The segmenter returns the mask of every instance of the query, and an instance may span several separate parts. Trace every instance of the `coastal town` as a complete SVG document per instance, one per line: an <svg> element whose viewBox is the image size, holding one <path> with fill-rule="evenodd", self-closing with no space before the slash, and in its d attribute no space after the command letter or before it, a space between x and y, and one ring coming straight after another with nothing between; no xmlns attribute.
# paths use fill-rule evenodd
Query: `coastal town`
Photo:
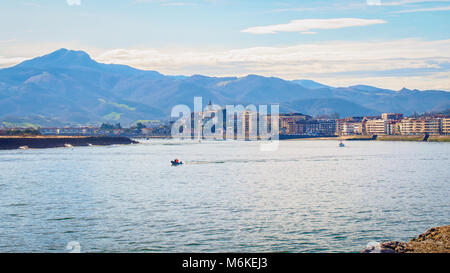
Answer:
<svg viewBox="0 0 450 273"><path fill-rule="evenodd" d="M450 136L450 116L446 114L431 114L419 116L405 116L401 113L383 113L378 116L355 116L342 118L316 117L300 113L279 114L279 135L286 138L303 137L361 136L433 136ZM60 127L45 127L33 129L21 128L10 128L0 129L0 135L13 135L17 132L23 132L27 130L36 134L47 136L117 136L140 137L170 137L173 121L158 121L149 123L139 122L127 128L122 128L121 123L114 124L104 123L100 126ZM258 128L258 117L251 117L258 114L254 112L244 111L241 116L235 116L234 128L223 126L222 132L229 130L239 131L248 136L249 132ZM206 111L198 114L202 126L217 113ZM266 117L269 131L271 130L270 115ZM191 128L194 127L194 114L191 116Z"/></svg>
<svg viewBox="0 0 450 273"><path fill-rule="evenodd" d="M2 0L0 6L0 252L10 254L3 259L13 267L92 269L92 263L105 272L105 266L131 268L138 260L146 270L180 273L199 272L294 272L331 265L334 270L356 267L357 262L387 270L387 263L370 263L386 257L403 271L420 264L445 267L450 249L450 26L450 0L265 0L133 0L111 1L87 0ZM63 258L78 259L61 267L54 265ZM25 253L19 264L11 258ZM68 253L57 257L38 253ZM136 256L131 264L120 259ZM440 255L410 255L435 253Z"/></svg>

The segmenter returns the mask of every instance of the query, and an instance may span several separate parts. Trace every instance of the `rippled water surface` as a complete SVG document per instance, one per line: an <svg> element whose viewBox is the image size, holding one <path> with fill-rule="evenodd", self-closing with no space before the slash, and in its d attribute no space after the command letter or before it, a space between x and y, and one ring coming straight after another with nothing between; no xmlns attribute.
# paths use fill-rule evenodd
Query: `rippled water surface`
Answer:
<svg viewBox="0 0 450 273"><path fill-rule="evenodd" d="M338 148L337 141L282 141L277 151L261 152L257 142L217 142L187 143L165 140L153 140L142 144L125 146L67 148L14 151L0 151L0 252L65 252L66 245L72 241L78 241L83 252L360 252L368 242L386 240L407 240L433 226L449 224L450 208L450 143L380 142L347 142L345 148ZM178 158L187 164L172 168L168 161Z"/></svg>

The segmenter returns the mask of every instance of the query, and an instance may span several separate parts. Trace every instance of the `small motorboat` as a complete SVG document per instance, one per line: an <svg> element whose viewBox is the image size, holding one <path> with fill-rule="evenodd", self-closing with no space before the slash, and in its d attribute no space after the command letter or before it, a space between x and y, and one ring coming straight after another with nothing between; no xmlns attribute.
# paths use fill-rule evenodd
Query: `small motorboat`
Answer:
<svg viewBox="0 0 450 273"><path fill-rule="evenodd" d="M70 144L66 143L63 145L67 148L72 148L74 147Z"/></svg>
<svg viewBox="0 0 450 273"><path fill-rule="evenodd" d="M20 146L19 149L24 150L29 149L29 147L27 146Z"/></svg>
<svg viewBox="0 0 450 273"><path fill-rule="evenodd" d="M342 140L339 144L339 147L345 147L345 146L342 142Z"/></svg>
<svg viewBox="0 0 450 273"><path fill-rule="evenodd" d="M183 162L178 160L179 159L174 159L176 160L172 160L171 163L172 166L176 166L183 165Z"/></svg>

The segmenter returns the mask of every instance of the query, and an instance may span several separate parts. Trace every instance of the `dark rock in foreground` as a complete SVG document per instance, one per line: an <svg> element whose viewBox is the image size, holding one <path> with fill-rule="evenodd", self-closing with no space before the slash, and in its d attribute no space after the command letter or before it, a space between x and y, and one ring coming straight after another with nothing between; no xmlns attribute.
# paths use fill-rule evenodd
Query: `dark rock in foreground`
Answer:
<svg viewBox="0 0 450 273"><path fill-rule="evenodd" d="M363 253L450 253L450 225L446 225L448 226L435 227L428 230L425 233L421 234L416 238L411 239L409 242L399 242L397 241L385 242L375 245L369 246L363 250Z"/></svg>
<svg viewBox="0 0 450 273"><path fill-rule="evenodd" d="M103 146L119 144L132 144L136 142L126 137L59 137L0 137L0 150L17 149L21 147L34 148L51 148L73 146L73 147L82 146L98 145Z"/></svg>

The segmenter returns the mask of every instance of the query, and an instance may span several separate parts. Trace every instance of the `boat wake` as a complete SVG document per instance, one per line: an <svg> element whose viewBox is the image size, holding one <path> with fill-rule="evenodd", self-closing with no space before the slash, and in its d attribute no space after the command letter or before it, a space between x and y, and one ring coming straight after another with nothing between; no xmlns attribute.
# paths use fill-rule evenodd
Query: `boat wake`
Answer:
<svg viewBox="0 0 450 273"><path fill-rule="evenodd" d="M187 162L184 164L189 165L193 165L210 164L222 164L226 162L227 161L190 161L192 162Z"/></svg>
<svg viewBox="0 0 450 273"><path fill-rule="evenodd" d="M277 162L288 162L299 161L299 159L228 159L230 160L226 160L200 161L193 161L185 162L186 165L191 165L212 164L216 164L235 163L257 163L272 162L276 163Z"/></svg>

